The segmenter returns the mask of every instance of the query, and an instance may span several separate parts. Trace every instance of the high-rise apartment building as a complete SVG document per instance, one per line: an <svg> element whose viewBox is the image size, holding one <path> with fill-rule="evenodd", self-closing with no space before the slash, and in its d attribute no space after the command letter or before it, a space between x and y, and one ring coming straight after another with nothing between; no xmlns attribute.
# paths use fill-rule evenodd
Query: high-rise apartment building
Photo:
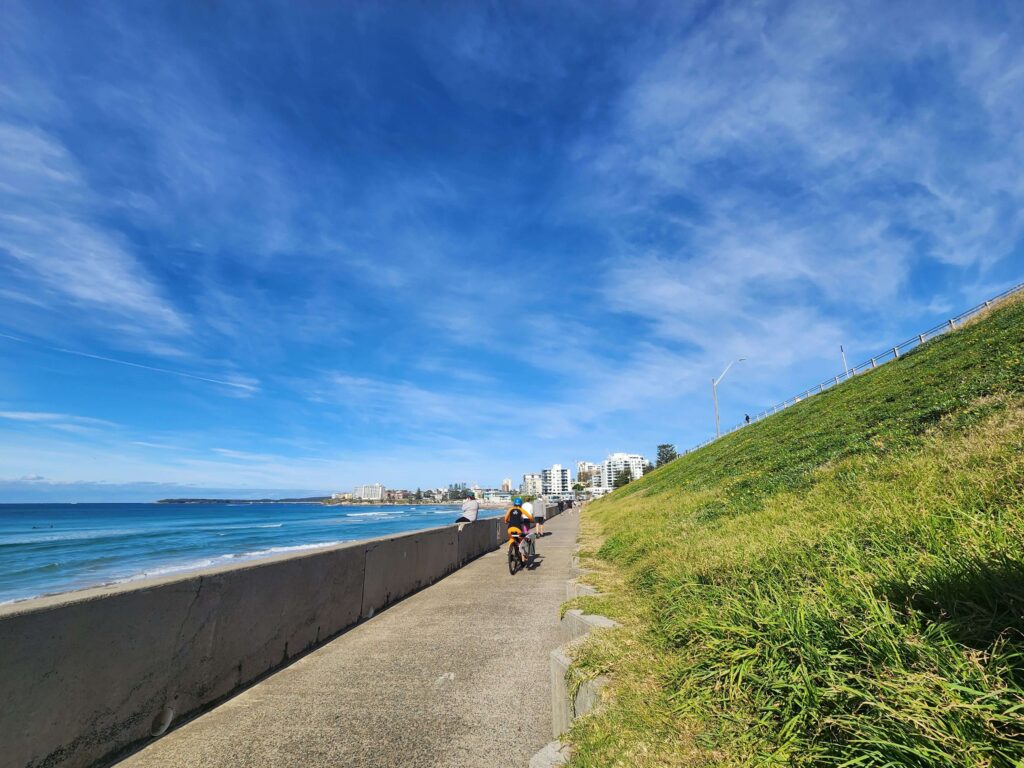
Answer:
<svg viewBox="0 0 1024 768"><path fill-rule="evenodd" d="M523 480L520 489L521 494L537 496L541 495L543 491L542 482L542 477L541 473L527 473L523 475Z"/></svg>
<svg viewBox="0 0 1024 768"><path fill-rule="evenodd" d="M602 485L613 489L616 476L624 469L629 469L631 481L639 479L643 474L647 461L641 454L614 453L609 455L601 465L600 470Z"/></svg>
<svg viewBox="0 0 1024 768"><path fill-rule="evenodd" d="M576 475L576 481L585 485L592 481L592 478L598 473L599 465L588 461L578 461L575 463Z"/></svg>
<svg viewBox="0 0 1024 768"><path fill-rule="evenodd" d="M385 489L382 484L378 483L377 484L357 486L354 490L352 496L354 499L371 501L382 501L385 497Z"/></svg>
<svg viewBox="0 0 1024 768"><path fill-rule="evenodd" d="M512 492L512 482L511 478L504 478L501 484L501 490L506 493Z"/></svg>
<svg viewBox="0 0 1024 768"><path fill-rule="evenodd" d="M565 494L571 493L572 489L569 469L558 464L554 464L551 468L542 470L542 491L543 495Z"/></svg>

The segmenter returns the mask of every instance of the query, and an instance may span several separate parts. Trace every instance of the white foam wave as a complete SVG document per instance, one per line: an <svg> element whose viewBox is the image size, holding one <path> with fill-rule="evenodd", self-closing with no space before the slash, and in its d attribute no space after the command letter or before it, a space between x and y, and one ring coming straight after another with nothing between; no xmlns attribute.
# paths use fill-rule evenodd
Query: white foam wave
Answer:
<svg viewBox="0 0 1024 768"><path fill-rule="evenodd" d="M0 539L0 544L10 545L46 543L66 541L83 541L100 538L129 536L147 533L145 529L94 529L86 531L72 531L19 535L14 538L8 538Z"/></svg>
<svg viewBox="0 0 1024 768"><path fill-rule="evenodd" d="M309 544L278 547L272 547L268 549L243 553L234 557L246 559L256 558L281 553L323 548L342 544L344 540L335 540L337 541L322 542Z"/></svg>
<svg viewBox="0 0 1024 768"><path fill-rule="evenodd" d="M240 553L229 553L205 558L184 563L171 564L147 569L124 579L120 579L117 583L126 582L204 569L234 563L254 560L278 554L325 548L342 544L343 540L329 541L298 545L277 547Z"/></svg>
<svg viewBox="0 0 1024 768"><path fill-rule="evenodd" d="M190 530L217 532L221 531L246 530L269 528L279 528L283 526L284 522L276 523L245 523L237 524L209 525L190 527L186 530Z"/></svg>

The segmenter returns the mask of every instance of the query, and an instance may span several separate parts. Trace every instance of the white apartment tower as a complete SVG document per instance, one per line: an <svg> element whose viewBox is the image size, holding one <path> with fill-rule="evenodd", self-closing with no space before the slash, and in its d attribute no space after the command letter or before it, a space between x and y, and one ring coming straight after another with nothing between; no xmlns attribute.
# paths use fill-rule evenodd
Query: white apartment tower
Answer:
<svg viewBox="0 0 1024 768"><path fill-rule="evenodd" d="M383 501L386 490L382 484L378 483L377 484L357 486L354 490L352 495L354 499L373 501Z"/></svg>
<svg viewBox="0 0 1024 768"><path fill-rule="evenodd" d="M599 472L601 485L607 488L613 488L616 475L624 469L629 469L632 482L642 477L647 461L641 454L612 453L601 463Z"/></svg>
<svg viewBox="0 0 1024 768"><path fill-rule="evenodd" d="M554 464L551 468L542 470L542 491L544 495L563 494L567 494L571 493L572 489L569 469L561 466L560 464Z"/></svg>

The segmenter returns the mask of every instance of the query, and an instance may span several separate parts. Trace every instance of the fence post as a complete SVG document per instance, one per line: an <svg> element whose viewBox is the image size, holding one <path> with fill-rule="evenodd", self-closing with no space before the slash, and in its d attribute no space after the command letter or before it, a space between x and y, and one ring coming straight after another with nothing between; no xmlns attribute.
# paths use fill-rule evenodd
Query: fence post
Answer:
<svg viewBox="0 0 1024 768"><path fill-rule="evenodd" d="M954 330L956 326L955 325L955 321L951 318L948 322L948 323L950 330Z"/></svg>
<svg viewBox="0 0 1024 768"><path fill-rule="evenodd" d="M839 376L835 376L834 379L836 385L838 385L840 382Z"/></svg>
<svg viewBox="0 0 1024 768"><path fill-rule="evenodd" d="M871 365L872 369L876 368L877 367L875 358L872 358L871 361Z"/></svg>
<svg viewBox="0 0 1024 768"><path fill-rule="evenodd" d="M893 350L894 354L894 358L897 359L900 357L898 347L894 347Z"/></svg>
<svg viewBox="0 0 1024 768"><path fill-rule="evenodd" d="M925 342L924 334L919 334L919 343L922 344Z"/></svg>
<svg viewBox="0 0 1024 768"><path fill-rule="evenodd" d="M823 392L823 389L824 385L822 382L820 385L819 383L818 391L819 393Z"/></svg>
<svg viewBox="0 0 1024 768"><path fill-rule="evenodd" d="M992 301L986 300L984 304L985 307L988 308L990 307Z"/></svg>

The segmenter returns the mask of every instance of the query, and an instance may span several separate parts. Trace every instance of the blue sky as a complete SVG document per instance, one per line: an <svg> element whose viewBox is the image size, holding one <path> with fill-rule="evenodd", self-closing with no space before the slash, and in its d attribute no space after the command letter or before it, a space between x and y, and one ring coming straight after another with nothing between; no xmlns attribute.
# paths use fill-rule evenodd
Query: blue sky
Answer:
<svg viewBox="0 0 1024 768"><path fill-rule="evenodd" d="M144 499L199 490L330 491L369 481L410 488L464 481L490 485L551 463L700 442L713 431L709 382L731 358L746 356L720 389L726 425L840 371L839 344L858 361L1024 279L1024 8L1018 3L313 3L24 3L2 0L0 43L0 501Z"/></svg>

